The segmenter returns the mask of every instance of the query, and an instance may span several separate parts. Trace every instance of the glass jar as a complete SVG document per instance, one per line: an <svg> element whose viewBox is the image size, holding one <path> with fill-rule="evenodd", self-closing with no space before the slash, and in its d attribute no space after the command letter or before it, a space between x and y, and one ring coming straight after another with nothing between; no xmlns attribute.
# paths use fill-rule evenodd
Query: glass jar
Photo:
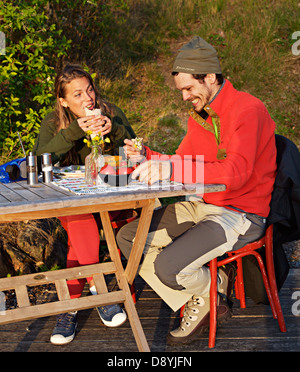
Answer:
<svg viewBox="0 0 300 372"><path fill-rule="evenodd" d="M98 174L99 174L100 169L104 166L104 158L102 154L101 147L97 145L93 145L91 148L91 152L85 159L85 179L86 183L92 185L96 185L101 183L101 180Z"/></svg>

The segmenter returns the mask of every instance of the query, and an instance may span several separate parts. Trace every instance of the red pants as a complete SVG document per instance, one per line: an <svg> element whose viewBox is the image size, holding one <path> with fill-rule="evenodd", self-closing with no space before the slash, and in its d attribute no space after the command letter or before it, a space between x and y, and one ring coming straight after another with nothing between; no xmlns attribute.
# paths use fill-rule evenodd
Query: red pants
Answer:
<svg viewBox="0 0 300 372"><path fill-rule="evenodd" d="M78 215L62 217L59 218L68 235L68 243L67 266L69 268L99 263L99 246L100 240L98 227L93 215L94 214L86 214L82 215ZM76 298L80 297L86 281L90 282L92 278L85 278L87 279L71 280L67 282L71 298Z"/></svg>

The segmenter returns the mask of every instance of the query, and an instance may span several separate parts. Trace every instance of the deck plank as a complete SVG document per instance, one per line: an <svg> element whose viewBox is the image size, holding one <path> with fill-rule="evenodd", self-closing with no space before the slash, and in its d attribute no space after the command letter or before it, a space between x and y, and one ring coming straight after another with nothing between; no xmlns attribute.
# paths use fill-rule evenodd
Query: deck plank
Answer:
<svg viewBox="0 0 300 372"><path fill-rule="evenodd" d="M234 299L233 316L228 321L220 326L217 331L216 348L208 349L208 331L204 334L202 338L190 345L172 347L166 343L167 333L179 324L179 312L174 313L139 276L136 280L136 292L138 300L136 306L151 352L192 352L265 351L277 352L286 351L300 352L300 316L293 315L292 308L297 300L292 298L292 294L299 291L299 301L300 299L300 269L291 269L288 277L280 293L280 297L287 328L287 333L280 333L277 321L273 319L269 306L254 304L252 300L247 298L247 309L240 309L238 301ZM4 352L20 351L25 352L77 352L81 351L100 352L137 352L137 347L128 320L122 327L114 329L105 327L101 322L95 309L79 311L77 334L73 342L64 346L55 346L48 341L55 323L55 316L7 324L0 326L0 350ZM300 303L296 308L300 313Z"/></svg>

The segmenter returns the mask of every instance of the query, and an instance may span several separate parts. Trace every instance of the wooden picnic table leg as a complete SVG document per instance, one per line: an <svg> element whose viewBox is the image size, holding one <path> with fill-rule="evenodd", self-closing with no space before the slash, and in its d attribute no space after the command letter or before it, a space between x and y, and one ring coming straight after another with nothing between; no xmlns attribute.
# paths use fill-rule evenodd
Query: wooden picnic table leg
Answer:
<svg viewBox="0 0 300 372"><path fill-rule="evenodd" d="M125 273L127 280L130 285L132 284L134 280L140 263L144 248L148 233L153 213L154 206L155 202L155 199L150 199L145 202L141 214L139 221L135 238L130 255L125 271Z"/></svg>
<svg viewBox="0 0 300 372"><path fill-rule="evenodd" d="M125 274L118 251L109 215L107 211L100 212L102 224L110 254L112 260L115 264L116 268L116 275L119 287L123 291L125 298L124 304L127 312L129 321L136 341L137 345L139 351L149 352L150 350L139 318L132 298L128 282L126 278Z"/></svg>

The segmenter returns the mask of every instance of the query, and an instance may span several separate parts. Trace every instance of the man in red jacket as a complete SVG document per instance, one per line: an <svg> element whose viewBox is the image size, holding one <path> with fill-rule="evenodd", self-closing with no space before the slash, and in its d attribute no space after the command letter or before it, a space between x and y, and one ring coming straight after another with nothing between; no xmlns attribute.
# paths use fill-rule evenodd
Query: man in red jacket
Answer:
<svg viewBox="0 0 300 372"><path fill-rule="evenodd" d="M148 159L134 171L133 176L150 184L160 180L168 179L185 183L202 182L204 174L204 183L220 183L226 185L226 191L207 194L189 201L179 202L154 211L153 217L144 252L144 259L140 269L140 274L148 283L168 304L175 311L186 302L185 311L180 326L168 335L169 342L174 344L190 342L200 337L209 324L209 299L210 277L209 269L205 265L208 261L229 251L237 249L263 235L276 173L276 164L275 125L262 102L249 94L237 91L228 80L223 79L217 53L213 47L201 38L197 36L181 48L175 60L172 71L177 89L181 90L183 100L190 102L191 107L187 133L177 150L175 156L164 156L163 160L157 159L159 154L144 146L140 153ZM229 266L218 273L219 287L218 321L222 321L230 316L230 309L225 298L230 296L232 286L233 268ZM134 221L123 228L118 234L117 241L124 255L129 256L138 221ZM125 151L129 157L137 155L137 150L130 140L125 140ZM200 162L204 172L198 172Z"/></svg>

